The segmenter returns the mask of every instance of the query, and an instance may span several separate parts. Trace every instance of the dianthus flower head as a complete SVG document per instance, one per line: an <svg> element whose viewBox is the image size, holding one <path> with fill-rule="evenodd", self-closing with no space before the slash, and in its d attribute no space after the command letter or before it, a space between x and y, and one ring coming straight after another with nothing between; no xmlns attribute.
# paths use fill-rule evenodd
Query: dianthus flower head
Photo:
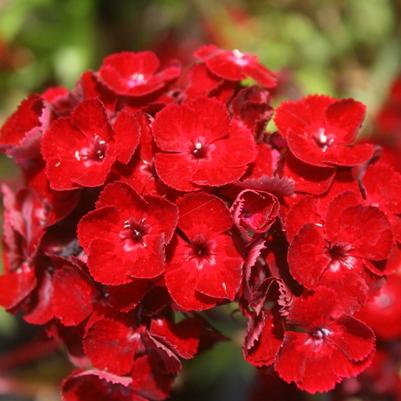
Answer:
<svg viewBox="0 0 401 401"><path fill-rule="evenodd" d="M355 144L358 131L363 121L365 113L365 105L352 99L336 99L325 96L312 95L297 101L290 101L282 103L276 111L275 121L279 131L288 142L288 146L294 156L305 163L322 167L337 165L342 166L354 166L359 165L368 160L373 155L373 146L369 144Z"/></svg>
<svg viewBox="0 0 401 401"><path fill-rule="evenodd" d="M282 379L288 382L295 382L299 388L311 393L328 391L344 378L354 376L369 366L373 354L375 337L371 329L362 322L345 314L337 318L335 292L327 288L320 287L314 294L294 300L288 318L287 325L288 329L285 333L282 346L278 354L274 367Z"/></svg>
<svg viewBox="0 0 401 401"><path fill-rule="evenodd" d="M245 172L249 163L255 160L255 143L253 135L247 128L240 125L238 121L230 119L226 106L222 102L207 98L199 98L184 104L168 106L157 114L153 126L153 133L156 144L160 151L156 153L155 160L156 171L160 178L166 185L181 191L191 191L199 189L203 186L221 186L239 179Z"/></svg>
<svg viewBox="0 0 401 401"><path fill-rule="evenodd" d="M120 183L108 184L101 194L95 210L85 215L79 223L78 236L81 244L88 256L88 269L95 280L102 283L115 285L128 283L134 278L155 278L164 272L165 245L170 241L176 226L177 216L177 207L163 198L149 195L142 198L126 184Z"/></svg>
<svg viewBox="0 0 401 401"><path fill-rule="evenodd" d="M274 88L277 84L277 76L260 63L256 56L254 56L236 49L232 51L221 49L213 45L209 45L202 47L195 52L195 57L202 61L212 73L226 80L240 81L248 77L252 78L259 83L259 84L268 88Z"/></svg>
<svg viewBox="0 0 401 401"><path fill-rule="evenodd" d="M42 143L42 153L46 163L46 170L52 189L63 190L78 188L83 186L90 187L96 187L104 184L113 164L117 160L124 162L128 162L135 150L139 142L139 135L134 117L129 113L122 111L118 114L112 128L107 118L106 112L101 102L95 99L90 99L82 102L75 108L70 117L61 118L53 122L43 136Z"/></svg>
<svg viewBox="0 0 401 401"><path fill-rule="evenodd" d="M179 214L178 228L182 231L183 235L177 235L173 245L172 253L166 269L166 285L174 301L182 308L188 310L198 310L207 309L224 299L233 300L239 288L241 277L241 269L243 260L228 232L233 224L229 211L222 200L212 195L202 192L185 195L178 200Z"/></svg>
<svg viewBox="0 0 401 401"><path fill-rule="evenodd" d="M231 310L242 314L244 319L233 319L233 338L244 331L243 359L263 371L258 380L279 400L304 398L300 391L312 393L330 391L345 378L349 378L333 396L365 394L368 377L373 377L375 395L387 398L397 393L388 383L397 376L400 306L397 297L401 259L401 179L395 154L369 142L358 142L358 134L365 115L365 106L356 100L314 95L282 103L275 109L282 79L261 64L257 57L237 50L227 50L205 45L195 52L195 64L183 70L177 62L161 63L152 51L122 52L106 56L98 71L85 71L72 90L57 86L26 98L0 130L0 149L13 158L22 170L21 181L3 185L3 273L0 277L0 305L31 324L43 326L48 336L64 346L67 356L77 369L62 384L63 401L162 401L169 397L175 380L185 366L184 362L211 348L216 342L229 340L210 324ZM369 366L374 356L376 331L380 348L392 350L390 363L378 363L361 379L355 377ZM382 380L386 365L391 371L390 380ZM274 114L276 130L269 122Z"/></svg>
<svg viewBox="0 0 401 401"><path fill-rule="evenodd" d="M150 51L142 51L140 52L123 52L114 54L106 57L99 71L99 75L100 79L106 86L119 95L137 97L150 94L164 87L164 86L178 77L180 73L180 65L176 62L171 65L159 70L160 66L160 62L156 55Z"/></svg>

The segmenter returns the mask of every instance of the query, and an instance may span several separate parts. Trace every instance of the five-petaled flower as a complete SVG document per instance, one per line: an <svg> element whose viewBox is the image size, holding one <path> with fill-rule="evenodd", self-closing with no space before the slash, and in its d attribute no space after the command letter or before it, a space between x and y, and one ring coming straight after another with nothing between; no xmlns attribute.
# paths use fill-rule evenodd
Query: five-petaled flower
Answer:
<svg viewBox="0 0 401 401"><path fill-rule="evenodd" d="M202 61L212 73L226 80L241 81L248 77L252 78L261 85L271 89L277 85L277 77L269 70L258 61L257 57L241 51L237 49L230 51L219 48L213 45L208 45L202 47L195 52L195 57Z"/></svg>
<svg viewBox="0 0 401 401"><path fill-rule="evenodd" d="M288 252L288 262L291 275L301 284L309 289L313 289L322 284L334 289L342 299L341 308L346 309L353 305L354 309L358 309L365 302L369 287L368 283L371 279L371 274L381 274L380 270L373 263L383 261L388 257L393 244L393 237L390 224L384 213L376 207L361 205L355 195L351 192L344 192L333 200L330 204L325 215L318 212L316 205L310 205L309 213L305 213L306 209L301 201L293 206L292 214L296 208L302 208L304 221L299 226L290 244Z"/></svg>
<svg viewBox="0 0 401 401"><path fill-rule="evenodd" d="M226 206L218 197L202 192L186 195L178 200L179 214L178 227L183 234L176 236L171 256L166 269L166 285L174 301L182 308L188 310L203 310L215 305L220 300L228 299L233 301L239 288L241 277L241 268L243 260L228 232L233 224L232 218Z"/></svg>
<svg viewBox="0 0 401 401"><path fill-rule="evenodd" d="M70 117L63 117L53 122L43 136L42 143L42 153L46 163L46 170L52 189L64 190L82 187L96 187L104 184L115 160L127 163L130 159L138 145L140 136L134 116L123 110L116 117L113 127L109 123L105 109L99 100L91 99L82 101L72 112Z"/></svg>
<svg viewBox="0 0 401 401"><path fill-rule="evenodd" d="M352 99L336 99L325 96L312 95L297 101L290 101L282 103L276 111L275 122L281 135L287 140L289 148L294 156L305 163L317 166L324 167L336 165L341 166L357 166L368 160L373 155L373 146L369 144L355 144L358 132L365 116L365 105Z"/></svg>
<svg viewBox="0 0 401 401"><path fill-rule="evenodd" d="M190 191L199 190L201 186L221 186L238 180L245 172L249 164L256 159L255 140L250 131L236 120L230 118L226 107L222 102L207 98L199 98L181 105L170 105L158 113L153 124L153 133L155 141L160 151L156 153L155 162L156 170L161 180L170 187L182 191Z"/></svg>
<svg viewBox="0 0 401 401"><path fill-rule="evenodd" d="M122 52L107 56L104 60L99 72L100 80L108 87L117 94L126 96L139 97L151 94L161 89L179 76L181 69L179 63L175 62L163 69L159 71L160 65L160 61L154 53L149 51L144 51L140 52Z"/></svg>
<svg viewBox="0 0 401 401"><path fill-rule="evenodd" d="M88 256L88 267L94 279L100 283L115 285L128 283L134 278L153 278L162 274L164 270L165 246L171 239L177 224L177 207L167 200L157 196L146 196L142 198L126 184L120 183L114 183L106 186L96 204L96 209L83 217L78 226L78 237L81 244Z"/></svg>
<svg viewBox="0 0 401 401"><path fill-rule="evenodd" d="M312 393L330 391L342 378L354 376L369 366L374 349L375 336L372 330L362 322L346 314L338 315L336 308L336 297L334 291L321 286L313 295L297 298L293 303L287 321L287 329L284 334L283 343L279 351L274 367L282 379L288 382L295 382L299 388Z"/></svg>

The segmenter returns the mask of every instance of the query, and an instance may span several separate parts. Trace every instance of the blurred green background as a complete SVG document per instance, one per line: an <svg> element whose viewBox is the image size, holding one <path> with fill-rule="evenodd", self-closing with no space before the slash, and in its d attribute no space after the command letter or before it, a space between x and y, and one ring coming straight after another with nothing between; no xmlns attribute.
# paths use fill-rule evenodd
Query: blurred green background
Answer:
<svg viewBox="0 0 401 401"><path fill-rule="evenodd" d="M367 103L372 112L377 108L393 75L400 68L401 48L401 1L395 0L206 0L0 0L0 121L4 118L28 92L42 89L48 85L61 84L71 88L84 69L97 67L105 54L124 49L154 48L163 58L178 57L188 62L192 49L201 43L213 42L222 46L254 52L271 68L277 70L285 69L294 77L302 92L322 92L335 95L354 96Z"/></svg>
<svg viewBox="0 0 401 401"><path fill-rule="evenodd" d="M0 124L13 111L22 98L32 91L40 91L50 85L63 85L70 88L85 69L98 67L103 56L113 51L154 49L163 60L176 57L188 63L193 50L200 44L213 42L222 47L239 49L257 54L268 67L281 72L288 81L287 95L294 97L307 93L324 93L336 96L352 96L366 103L371 117L376 113L394 76L401 70L401 0L143 0L0 0ZM23 360L10 368L10 352L17 352L39 334L1 311L0 319L0 400L58 401L58 382L70 367L59 353L44 356L37 361ZM215 318L225 333L238 340L235 345L223 344L191 365L185 379L193 390L190 394L191 400L196 400L195 393L210 400L244 400L246 391L252 380L252 370L242 360L239 346L241 333L236 331L240 325L234 324L228 313L217 312ZM0 179L7 181L15 179L15 170L3 157L0 161ZM20 394L13 398L10 393Z"/></svg>

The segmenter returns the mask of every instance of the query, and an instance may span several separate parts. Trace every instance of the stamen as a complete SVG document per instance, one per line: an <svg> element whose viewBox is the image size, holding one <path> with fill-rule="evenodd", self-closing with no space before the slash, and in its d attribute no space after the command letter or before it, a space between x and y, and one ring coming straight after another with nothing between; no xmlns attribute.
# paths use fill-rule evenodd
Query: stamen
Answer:
<svg viewBox="0 0 401 401"><path fill-rule="evenodd" d="M316 141L321 148L323 152L326 152L330 146L334 143L334 137L330 135L327 135L325 130L324 128L320 128L316 137L315 136Z"/></svg>
<svg viewBox="0 0 401 401"><path fill-rule="evenodd" d="M209 146L205 144L205 142L204 138L198 138L194 144L191 150L191 154L194 155L192 156L198 159L206 158L208 153L208 150Z"/></svg>
<svg viewBox="0 0 401 401"><path fill-rule="evenodd" d="M246 54L237 49L234 49L232 52L233 56L234 56L233 60L236 64L240 66L244 66L248 64L248 60L246 58Z"/></svg>
<svg viewBox="0 0 401 401"><path fill-rule="evenodd" d="M123 229L121 230L119 235L124 244L124 249L127 251L132 251L135 247L139 246L146 247L147 245L145 241L145 236L149 233L150 229L149 225L146 224L146 219L141 219L138 223L132 219L129 219L123 222Z"/></svg>
<svg viewBox="0 0 401 401"><path fill-rule="evenodd" d="M90 145L74 152L74 156L76 160L84 162L84 164L91 164L94 162L100 162L105 158L107 145L106 141L102 139L97 135L95 133L93 141Z"/></svg>
<svg viewBox="0 0 401 401"><path fill-rule="evenodd" d="M311 333L312 337L313 337L318 340L322 340L323 339L331 334L331 332L329 329L325 328L318 328Z"/></svg>
<svg viewBox="0 0 401 401"><path fill-rule="evenodd" d="M131 88L138 86L142 84L146 81L145 78L144 74L140 73L133 73L128 81L128 86Z"/></svg>

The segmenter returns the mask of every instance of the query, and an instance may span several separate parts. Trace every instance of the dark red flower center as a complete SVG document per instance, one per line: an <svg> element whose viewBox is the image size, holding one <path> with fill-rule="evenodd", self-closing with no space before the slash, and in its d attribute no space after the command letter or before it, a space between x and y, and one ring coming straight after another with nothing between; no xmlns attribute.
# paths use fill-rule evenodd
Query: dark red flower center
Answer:
<svg viewBox="0 0 401 401"><path fill-rule="evenodd" d="M328 253L331 260L330 267L331 270L336 271L339 269L341 264L345 266L346 268L351 269L355 266L356 262L355 257L350 255L350 251L354 248L349 244L334 244L328 247Z"/></svg>
<svg viewBox="0 0 401 401"><path fill-rule="evenodd" d="M120 232L120 237L124 244L124 249L129 252L138 246L146 246L144 241L144 237L148 234L150 230L150 226L146 223L146 219L144 218L138 222L133 219L129 219L124 222L123 228Z"/></svg>
<svg viewBox="0 0 401 401"><path fill-rule="evenodd" d="M338 244L335 244L329 248L329 253L332 259L338 260L343 258L346 257L347 253L348 250L346 246Z"/></svg>
<svg viewBox="0 0 401 401"><path fill-rule="evenodd" d="M193 251L195 256L201 258L207 257L210 256L210 250L207 243L196 243L198 244L193 244Z"/></svg>
<svg viewBox="0 0 401 401"><path fill-rule="evenodd" d="M213 241L209 241L202 237L198 237L191 242L189 255L188 255L190 259L196 259L199 268L202 268L204 261L212 265L215 264L215 253L216 243Z"/></svg>
<svg viewBox="0 0 401 401"><path fill-rule="evenodd" d="M97 135L95 135L92 143L88 146L75 151L75 157L78 161L82 161L85 164L91 164L94 162L102 162L106 155L107 145L106 141L102 139Z"/></svg>

